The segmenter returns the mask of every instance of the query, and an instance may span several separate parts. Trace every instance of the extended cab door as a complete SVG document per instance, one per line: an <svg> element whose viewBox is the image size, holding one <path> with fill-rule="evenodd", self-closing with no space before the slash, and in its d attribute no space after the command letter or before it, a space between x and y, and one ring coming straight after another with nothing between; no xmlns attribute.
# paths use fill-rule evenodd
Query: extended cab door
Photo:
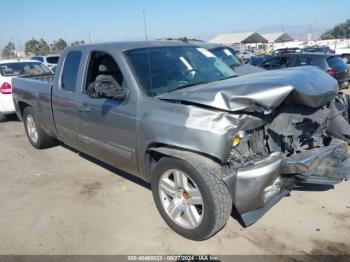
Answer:
<svg viewBox="0 0 350 262"><path fill-rule="evenodd" d="M89 54L82 89L79 93L78 118L78 135L81 145L81 150L115 167L133 174L137 174L136 141L136 115L137 111L135 95L129 88L115 58L110 54L106 52L91 50ZM93 98L88 95L86 91L88 87L103 79L110 81L116 81L118 85L129 90L128 95L123 99L110 99L98 97Z"/></svg>
<svg viewBox="0 0 350 262"><path fill-rule="evenodd" d="M81 63L83 54L83 50L73 50L67 52L61 65L62 68L58 68L55 84L52 94L52 103L53 115L58 135L63 142L71 146L75 147L79 146L77 134L77 110L78 106L77 95L78 86L80 86L81 72Z"/></svg>

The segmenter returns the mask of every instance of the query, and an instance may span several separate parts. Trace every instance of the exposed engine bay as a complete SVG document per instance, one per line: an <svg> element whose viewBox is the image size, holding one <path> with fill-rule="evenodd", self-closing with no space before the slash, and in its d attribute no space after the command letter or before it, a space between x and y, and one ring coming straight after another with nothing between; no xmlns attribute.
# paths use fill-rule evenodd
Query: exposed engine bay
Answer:
<svg viewBox="0 0 350 262"><path fill-rule="evenodd" d="M236 168L244 166L264 158L274 152L281 152L287 157L309 150L330 145L334 139L340 139L350 143L349 107L349 96L339 92L337 97L326 105L316 108L292 104L283 105L277 110L265 118L267 122L266 126L258 129L246 131L240 135L241 139L239 144L232 149L229 159L229 163Z"/></svg>

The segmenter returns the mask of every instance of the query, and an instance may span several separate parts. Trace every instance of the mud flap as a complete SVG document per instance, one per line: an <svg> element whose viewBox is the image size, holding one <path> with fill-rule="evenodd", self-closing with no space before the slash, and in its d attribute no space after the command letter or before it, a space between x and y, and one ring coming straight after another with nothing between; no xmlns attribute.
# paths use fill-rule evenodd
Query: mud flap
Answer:
<svg viewBox="0 0 350 262"><path fill-rule="evenodd" d="M309 151L298 154L294 157L286 160L283 172L285 174L295 174L296 183L326 185L333 185L339 183L344 180L348 180L350 176L350 157L348 153L347 144L342 142L330 145L320 150L312 152Z"/></svg>

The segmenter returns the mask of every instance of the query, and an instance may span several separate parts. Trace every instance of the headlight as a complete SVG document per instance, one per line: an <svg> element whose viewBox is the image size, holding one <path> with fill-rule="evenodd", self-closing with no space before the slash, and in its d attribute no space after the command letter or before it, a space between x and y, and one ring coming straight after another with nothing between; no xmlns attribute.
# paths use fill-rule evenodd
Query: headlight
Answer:
<svg viewBox="0 0 350 262"><path fill-rule="evenodd" d="M244 131L239 131L237 135L233 137L232 141L233 143L233 147L234 147L238 146L244 136Z"/></svg>

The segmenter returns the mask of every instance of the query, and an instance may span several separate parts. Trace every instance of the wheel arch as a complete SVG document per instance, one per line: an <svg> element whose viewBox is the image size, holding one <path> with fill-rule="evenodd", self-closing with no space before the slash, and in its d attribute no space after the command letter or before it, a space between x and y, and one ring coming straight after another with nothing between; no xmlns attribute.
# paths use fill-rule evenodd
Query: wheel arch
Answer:
<svg viewBox="0 0 350 262"><path fill-rule="evenodd" d="M145 168L147 180L150 181L151 177L152 170L155 166L162 158L166 157L170 157L180 159L185 161L197 168L204 168L211 173L215 174L219 174L222 167L220 160L210 155L205 154L188 149L165 144L153 143L147 149L145 155Z"/></svg>
<svg viewBox="0 0 350 262"><path fill-rule="evenodd" d="M17 114L21 121L23 121L23 116L24 110L28 107L33 107L28 103L23 101L19 101L18 104L18 109Z"/></svg>

